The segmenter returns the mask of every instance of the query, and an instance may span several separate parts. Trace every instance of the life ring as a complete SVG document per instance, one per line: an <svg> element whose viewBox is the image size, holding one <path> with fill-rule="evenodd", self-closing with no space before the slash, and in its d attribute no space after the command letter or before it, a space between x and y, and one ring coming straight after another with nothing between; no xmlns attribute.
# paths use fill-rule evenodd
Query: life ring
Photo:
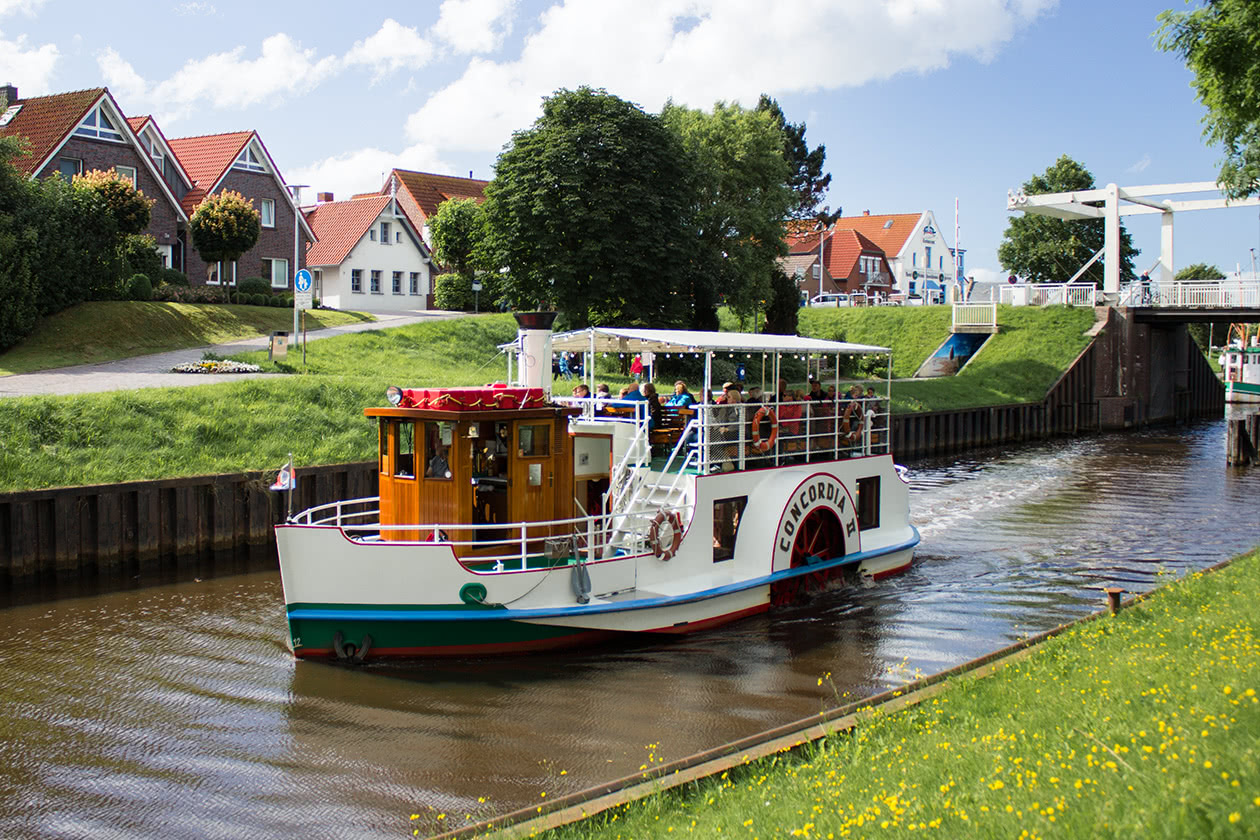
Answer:
<svg viewBox="0 0 1260 840"><path fill-rule="evenodd" d="M683 529L680 515L676 512L658 511L650 526L649 539L654 555L666 561L672 558L676 554L681 542ZM662 526L668 522L670 535L667 544L663 537Z"/></svg>
<svg viewBox="0 0 1260 840"><path fill-rule="evenodd" d="M769 450L777 441L779 429L777 416L769 405L763 405L754 415L752 421L752 444L755 449L763 453ZM764 442L761 437L761 421L768 418L770 422L770 432Z"/></svg>

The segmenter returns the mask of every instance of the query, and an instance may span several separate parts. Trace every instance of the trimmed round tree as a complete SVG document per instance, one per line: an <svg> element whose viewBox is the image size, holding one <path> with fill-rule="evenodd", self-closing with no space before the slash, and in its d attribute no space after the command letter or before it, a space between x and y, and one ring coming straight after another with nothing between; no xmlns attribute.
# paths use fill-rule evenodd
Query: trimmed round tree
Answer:
<svg viewBox="0 0 1260 840"><path fill-rule="evenodd" d="M224 262L233 262L256 244L261 230L260 217L251 200L234 191L225 191L209 197L199 205L190 220L189 227L193 240L193 246L204 261L219 264L219 277L222 282L223 274L222 267ZM224 294L227 301L227 284L223 283Z"/></svg>
<svg viewBox="0 0 1260 840"><path fill-rule="evenodd" d="M131 181L120 177L113 168L106 170L92 170L84 174L74 176L73 186L78 189L88 190L96 194L114 218L118 233L124 236L138 235L148 227L151 219L151 211L154 201L147 198Z"/></svg>

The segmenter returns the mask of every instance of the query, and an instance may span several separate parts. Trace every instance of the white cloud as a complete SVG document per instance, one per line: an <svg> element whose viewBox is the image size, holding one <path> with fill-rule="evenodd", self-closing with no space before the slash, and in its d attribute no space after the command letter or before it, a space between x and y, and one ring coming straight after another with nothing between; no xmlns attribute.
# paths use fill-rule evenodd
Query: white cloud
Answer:
<svg viewBox="0 0 1260 840"><path fill-rule="evenodd" d="M46 1L44 0L0 0L0 17L19 12L28 15L33 15L36 10Z"/></svg>
<svg viewBox="0 0 1260 840"><path fill-rule="evenodd" d="M338 58L330 57L316 58L314 50L302 48L286 34L279 33L264 39L258 58L244 58L245 48L241 45L232 50L189 61L170 78L156 83L147 83L124 58L110 48L97 55L98 64L107 83L157 111L160 119L170 122L186 115L199 105L206 103L221 109L245 107L265 102L279 105L286 95L308 92L338 70Z"/></svg>
<svg viewBox="0 0 1260 840"><path fill-rule="evenodd" d="M287 182L307 184L313 189L303 193L303 204L313 202L316 192L333 192L338 200L348 199L355 194L378 191L383 184L385 175L393 168L440 172L450 171L449 165L443 161L431 147L419 144L396 153L374 148L366 148L328 158L297 168L287 173Z"/></svg>
<svg viewBox="0 0 1260 840"><path fill-rule="evenodd" d="M7 40L0 31L0 81L10 81L18 87L19 95L23 97L43 94L49 91L51 78L60 54L56 44L29 45L25 35L18 35L15 40Z"/></svg>
<svg viewBox="0 0 1260 840"><path fill-rule="evenodd" d="M1148 168L1152 161L1150 154L1146 154L1139 160L1126 169L1126 172L1135 174L1143 171Z"/></svg>
<svg viewBox="0 0 1260 840"><path fill-rule="evenodd" d="M422 37L415 28L403 26L394 20L386 18L379 30L367 39L356 42L343 58L346 65L364 65L374 68L374 81L393 71L401 69L419 69L429 62L434 52L433 45Z"/></svg>
<svg viewBox="0 0 1260 840"><path fill-rule="evenodd" d="M656 111L667 99L705 108L720 99L753 103L761 92L779 95L855 86L907 72L925 73L948 66L953 57L966 56L988 61L1019 30L1058 0L891 0L882 6L849 0L781 3L769 11L762 0L662 0L648 5L638 0L561 0L541 14L538 29L527 37L518 59L501 62L473 59L461 78L436 93L407 120L408 136L444 148L459 147L493 151L537 116L541 97L560 87L596 85Z"/></svg>
<svg viewBox="0 0 1260 840"><path fill-rule="evenodd" d="M440 8L439 18L432 30L433 34L447 43L458 53L485 53L497 50L511 30L511 20L517 0L444 0Z"/></svg>
<svg viewBox="0 0 1260 840"><path fill-rule="evenodd" d="M213 4L205 2L184 2L175 7L173 11L182 16L213 16L217 15L217 9Z"/></svg>

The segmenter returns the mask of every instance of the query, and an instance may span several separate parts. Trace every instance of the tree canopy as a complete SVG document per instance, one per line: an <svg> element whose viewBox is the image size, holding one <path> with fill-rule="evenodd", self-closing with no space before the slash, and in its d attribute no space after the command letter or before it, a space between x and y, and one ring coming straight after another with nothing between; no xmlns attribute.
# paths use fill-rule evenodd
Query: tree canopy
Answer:
<svg viewBox="0 0 1260 840"><path fill-rule="evenodd" d="M1175 281L1196 281L1224 279L1225 275L1216 265L1208 265L1204 263L1197 263L1186 267L1177 272L1175 276Z"/></svg>
<svg viewBox="0 0 1260 840"><path fill-rule="evenodd" d="M236 191L225 191L208 197L198 206L189 223L194 246L203 260L209 263L237 260L257 242L261 230L259 213L253 206L253 202Z"/></svg>
<svg viewBox="0 0 1260 840"><path fill-rule="evenodd" d="M795 196L789 211L789 218L802 219L813 218L831 182L831 175L823 172L826 157L825 146L820 145L811 150L805 139L806 123L789 123L777 101L762 93L756 110L769 114L782 133L784 144L783 155L789 167L788 186Z"/></svg>
<svg viewBox="0 0 1260 840"><path fill-rule="evenodd" d="M74 176L73 185L77 188L93 192L110 212L119 233L125 236L138 235L149 226L154 201L145 197L142 191L111 168L107 170L92 170L84 174Z"/></svg>
<svg viewBox="0 0 1260 840"><path fill-rule="evenodd" d="M1156 42L1162 50L1180 55L1194 75L1192 86L1208 111L1204 118L1204 136L1209 144L1222 146L1225 156L1217 180L1229 198L1243 197L1260 192L1260 49L1256 37L1260 30L1260 5L1253 0L1213 0L1198 8L1185 11L1165 11L1159 14L1160 27L1156 34Z"/></svg>
<svg viewBox="0 0 1260 840"><path fill-rule="evenodd" d="M486 265L507 269L501 288L503 298L516 307L551 306L562 312L566 326L581 327L596 323L663 326L687 323L691 313L687 279L690 212L694 204L691 168L680 143L658 118L602 89L559 90L544 101L542 114L530 128L516 133L497 161L494 179L486 186Z"/></svg>
<svg viewBox="0 0 1260 840"><path fill-rule="evenodd" d="M428 221L433 244L433 254L439 263L471 281L476 265L476 256L486 237L486 225L481 203L473 198L447 200L441 203L436 212Z"/></svg>
<svg viewBox="0 0 1260 840"><path fill-rule="evenodd" d="M1005 270L1035 282L1062 283L1069 279L1104 246L1105 233L1103 220L1065 220L1037 214L1011 216L998 251L999 261ZM1093 189L1095 185L1094 176L1079 163L1065 154L1043 173L1034 176L1022 186L1027 195ZM1137 253L1130 234L1120 225L1121 278L1134 278L1133 260ZM1104 268L1100 258L1078 281L1102 285Z"/></svg>
<svg viewBox="0 0 1260 840"><path fill-rule="evenodd" d="M796 198L789 185L790 167L783 153L784 135L771 113L718 102L710 113L668 103L662 113L663 122L679 137L697 175L694 227L697 246L693 270L721 293L739 319L752 320L753 313L763 310L772 296L771 282L777 258L786 253L784 222Z"/></svg>

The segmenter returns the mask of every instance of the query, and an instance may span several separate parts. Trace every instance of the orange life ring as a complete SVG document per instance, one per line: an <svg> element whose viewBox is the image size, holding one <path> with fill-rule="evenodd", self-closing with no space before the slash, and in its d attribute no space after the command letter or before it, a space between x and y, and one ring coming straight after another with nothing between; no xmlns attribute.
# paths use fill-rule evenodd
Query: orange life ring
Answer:
<svg viewBox="0 0 1260 840"><path fill-rule="evenodd" d="M754 415L752 421L752 444L755 449L763 453L768 451L777 441L779 429L778 420L772 408L764 404ZM761 437L760 422L768 417L770 424L770 432L764 442Z"/></svg>
<svg viewBox="0 0 1260 840"><path fill-rule="evenodd" d="M650 526L649 539L654 555L666 561L672 558L677 552L681 542L683 531L681 517L677 512L658 511ZM662 525L668 522L670 529L670 536L667 546L662 538Z"/></svg>

